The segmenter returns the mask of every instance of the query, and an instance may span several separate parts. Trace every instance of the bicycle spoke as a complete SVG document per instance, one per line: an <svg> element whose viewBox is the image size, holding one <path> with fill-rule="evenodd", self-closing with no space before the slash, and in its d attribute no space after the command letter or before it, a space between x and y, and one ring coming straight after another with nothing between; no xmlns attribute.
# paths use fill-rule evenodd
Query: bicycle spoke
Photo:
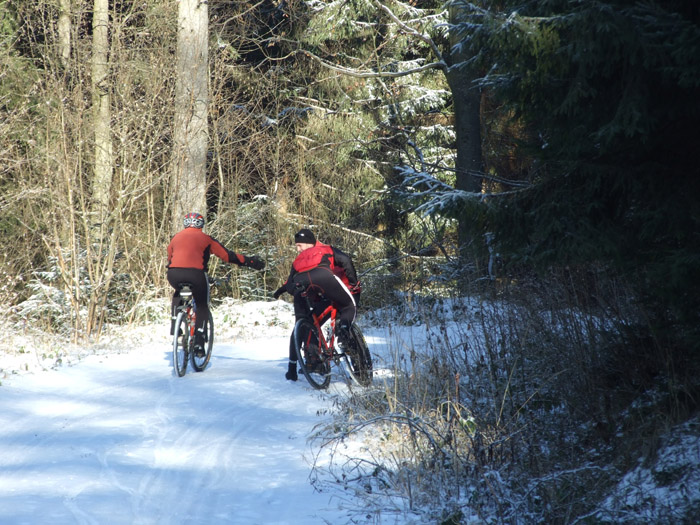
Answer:
<svg viewBox="0 0 700 525"><path fill-rule="evenodd" d="M189 325L187 319L187 311L181 310L177 316L174 330L173 341L173 366L177 375L180 377L184 376L186 371L188 358L188 348L190 344L189 331Z"/></svg>
<svg viewBox="0 0 700 525"><path fill-rule="evenodd" d="M323 335L314 324L307 319L301 319L295 324L294 335L294 340L295 348L299 365L302 372L311 386L317 389L326 389L330 382L330 359L324 359L320 352L321 344L320 339Z"/></svg>
<svg viewBox="0 0 700 525"><path fill-rule="evenodd" d="M353 324L350 334L350 340L343 356L345 361L346 367L352 379L361 386L371 386L373 374L372 363L372 358L363 335L358 326Z"/></svg>
<svg viewBox="0 0 700 525"><path fill-rule="evenodd" d="M210 360L212 351L214 335L214 325L212 316L210 311L208 320L206 321L204 326L205 340L205 356L196 356L194 352L191 353L192 364L195 371L200 372L205 369Z"/></svg>

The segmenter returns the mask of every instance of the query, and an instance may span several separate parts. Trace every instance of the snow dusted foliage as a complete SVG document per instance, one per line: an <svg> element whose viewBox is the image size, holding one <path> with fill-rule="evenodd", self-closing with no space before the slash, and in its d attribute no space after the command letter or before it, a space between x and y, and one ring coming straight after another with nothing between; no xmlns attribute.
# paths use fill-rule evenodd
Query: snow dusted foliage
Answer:
<svg viewBox="0 0 700 525"><path fill-rule="evenodd" d="M64 334L69 334L73 312L70 298L61 285L59 269L55 266L46 271L35 272L34 276L27 284L27 289L30 293L29 297L17 304L12 311L18 319L18 326L28 323L38 325L43 329L53 329ZM81 292L87 292L87 278L83 275Z"/></svg>
<svg viewBox="0 0 700 525"><path fill-rule="evenodd" d="M585 382L595 381L586 368L606 339L600 336L615 326L607 316L597 318L563 305L531 304L526 309L508 301L438 298L411 295L399 306L376 310L363 316L363 322L387 329L386 347L379 347L377 389L358 391L339 403L334 419L312 436L323 451L311 481L321 490L341 486L355 506L351 515L358 521L378 516L404 523L620 523L690 523L696 520L700 506L698 418L644 440L646 451L633 445L636 408L615 419L614 436L603 436L588 401L575 399L586 392ZM639 458L636 467L618 458L621 454ZM569 316L578 322L564 322ZM586 340L586 348L576 348Z"/></svg>
<svg viewBox="0 0 700 525"><path fill-rule="evenodd" d="M480 193L474 193L456 189L426 172L416 170L409 166L397 166L396 168L403 178L403 183L400 191L402 196L417 204L413 210L424 215L443 214L449 215L467 202L477 199L483 199L484 195Z"/></svg>
<svg viewBox="0 0 700 525"><path fill-rule="evenodd" d="M697 523L700 519L700 469L698 463L700 456L700 418L696 417L671 429L660 438L659 449L651 458L641 458L637 467L625 474L595 512L591 513L590 518L597 523Z"/></svg>
<svg viewBox="0 0 700 525"><path fill-rule="evenodd" d="M48 257L49 268L42 271L34 271L25 288L28 294L11 309L11 320L15 326L23 330L37 331L50 331L59 335L75 337L85 335L85 327L88 320L91 302L95 300L95 287L86 263L87 252L81 252L78 256L79 266L76 270L77 275L70 275L70 279L66 279L65 264L73 260L69 253L63 253L61 262L55 257ZM129 275L125 273L117 273L113 279L114 286L107 293L107 301L95 301L101 303L96 311L101 311L105 322L149 321L157 317L158 307L153 307L155 288L140 292L137 298Z"/></svg>
<svg viewBox="0 0 700 525"><path fill-rule="evenodd" d="M410 118L414 118L440 109L446 107L451 96L450 92L440 87L433 87L422 84L417 84L415 79L407 76L397 80L398 89L402 90L402 99L398 101L394 100L390 101L392 105L386 105L382 107L388 116L390 111L398 111L405 117Z"/></svg>
<svg viewBox="0 0 700 525"><path fill-rule="evenodd" d="M379 2L368 0L335 0L328 2L317 0L308 0L304 2L311 15L311 23L306 27L304 39L310 43L320 43L332 36L339 39L375 30L380 26L379 15L380 15ZM408 3L396 1L391 3L391 8L398 15L403 16L413 22L420 21L434 31L444 31L445 25L445 14L443 10L429 9L420 9ZM396 25L390 24L381 29L386 32L385 37L393 39L416 40L406 36Z"/></svg>
<svg viewBox="0 0 700 525"><path fill-rule="evenodd" d="M316 0L305 2L313 15L305 31L304 40L311 44L319 44L329 39L331 35L339 39L348 37L358 33L364 33L375 24L370 22L374 8L370 1L356 1L350 2L343 0L328 2L323 2Z"/></svg>

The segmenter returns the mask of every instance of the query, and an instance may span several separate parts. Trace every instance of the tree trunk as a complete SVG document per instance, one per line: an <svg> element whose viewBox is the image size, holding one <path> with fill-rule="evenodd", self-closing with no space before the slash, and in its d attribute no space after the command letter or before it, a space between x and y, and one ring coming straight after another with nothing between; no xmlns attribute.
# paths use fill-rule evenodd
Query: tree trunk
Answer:
<svg viewBox="0 0 700 525"><path fill-rule="evenodd" d="M208 143L208 10L207 3L200 0L180 0L178 17L177 62L177 77L175 99L173 169L173 212L172 228L174 232L181 228L182 218L188 211L197 211L206 216L206 163Z"/></svg>
<svg viewBox="0 0 700 525"><path fill-rule="evenodd" d="M96 329L99 334L104 309L102 308L112 277L112 266L116 247L114 241L115 235L111 213L111 198L114 166L111 124L111 85L109 59L109 0L94 0L93 23L92 67L92 88L94 147L94 165L91 198L91 207L86 232L88 238L86 263L91 287L88 297L84 336L90 337Z"/></svg>
<svg viewBox="0 0 700 525"><path fill-rule="evenodd" d="M69 67L71 44L71 24L70 20L71 8L71 0L60 0L59 7L58 29L59 45L59 51L61 58L62 65L65 69Z"/></svg>
<svg viewBox="0 0 700 525"><path fill-rule="evenodd" d="M468 192L481 192L481 179L478 175L482 170L480 107L481 93L472 86L473 76L465 71L451 71L448 75L448 81L451 87L454 102L455 132L457 139L456 174L456 189ZM470 242L465 227L465 221L470 221L469 217L462 216L459 220L459 236L460 250Z"/></svg>
<svg viewBox="0 0 700 525"><path fill-rule="evenodd" d="M92 70L92 88L95 150L92 192L92 217L91 224L99 242L105 238L110 206L110 197L112 181L113 166L111 132L110 121L111 117L110 102L109 68L108 64L109 44L108 36L109 24L109 13L108 0L94 0L93 25Z"/></svg>
<svg viewBox="0 0 700 525"><path fill-rule="evenodd" d="M457 139L456 180L455 189L476 193L481 192L482 180L478 175L482 170L482 154L480 113L481 105L481 91L474 82L479 75L466 64L469 57L465 51L455 52L455 47L462 38L456 31L450 31L451 58L447 78L453 97L455 121L455 132ZM467 249L473 241L469 234L468 224L471 219L465 212L459 216L458 237L460 254L464 256ZM453 28L458 22L459 9L455 7L450 7L450 24Z"/></svg>

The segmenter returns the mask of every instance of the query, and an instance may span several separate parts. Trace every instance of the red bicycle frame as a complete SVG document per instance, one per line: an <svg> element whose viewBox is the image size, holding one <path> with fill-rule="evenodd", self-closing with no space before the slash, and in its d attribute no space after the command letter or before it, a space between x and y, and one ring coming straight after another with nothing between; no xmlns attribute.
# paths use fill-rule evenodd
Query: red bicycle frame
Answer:
<svg viewBox="0 0 700 525"><path fill-rule="evenodd" d="M190 332L189 337L191 342L193 339L195 334L196 314L195 308L188 306L187 309L187 315L189 323L189 330Z"/></svg>
<svg viewBox="0 0 700 525"><path fill-rule="evenodd" d="M331 357L333 356L333 352L335 337L335 329L337 310L333 304L329 304L321 313L314 313L313 311L312 304L308 296L307 292L301 293L307 300L311 313L312 320L319 334L321 349L326 356ZM327 321L330 321L330 338L326 340L322 327ZM310 339L311 334L307 335Z"/></svg>

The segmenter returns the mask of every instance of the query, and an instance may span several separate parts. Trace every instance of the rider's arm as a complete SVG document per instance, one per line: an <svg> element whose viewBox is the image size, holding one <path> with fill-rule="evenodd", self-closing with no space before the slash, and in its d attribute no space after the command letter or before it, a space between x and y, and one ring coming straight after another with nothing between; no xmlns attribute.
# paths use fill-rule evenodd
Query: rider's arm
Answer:
<svg viewBox="0 0 700 525"><path fill-rule="evenodd" d="M172 260L173 250L172 241L171 241L168 246L167 251L167 261L166 268L170 268L170 265Z"/></svg>
<svg viewBox="0 0 700 525"><path fill-rule="evenodd" d="M292 265L287 281L286 281L283 286L287 289L286 290L290 295L294 295L295 291L294 278L297 272L293 265Z"/></svg>
<svg viewBox="0 0 700 525"><path fill-rule="evenodd" d="M277 299L284 293L286 292L293 296L296 291L293 279L297 272L293 266L292 267L288 278L273 294L273 298Z"/></svg>
<svg viewBox="0 0 700 525"><path fill-rule="evenodd" d="M358 282L357 274L352 261L351 257L335 247L332 247L335 264L343 269L350 285L351 286L355 286Z"/></svg>
<svg viewBox="0 0 700 525"><path fill-rule="evenodd" d="M249 257L232 251L227 249L218 241L212 238L211 249L211 253L212 253L224 261L230 263L253 268L259 270L263 269L265 265L263 261L257 256Z"/></svg>

